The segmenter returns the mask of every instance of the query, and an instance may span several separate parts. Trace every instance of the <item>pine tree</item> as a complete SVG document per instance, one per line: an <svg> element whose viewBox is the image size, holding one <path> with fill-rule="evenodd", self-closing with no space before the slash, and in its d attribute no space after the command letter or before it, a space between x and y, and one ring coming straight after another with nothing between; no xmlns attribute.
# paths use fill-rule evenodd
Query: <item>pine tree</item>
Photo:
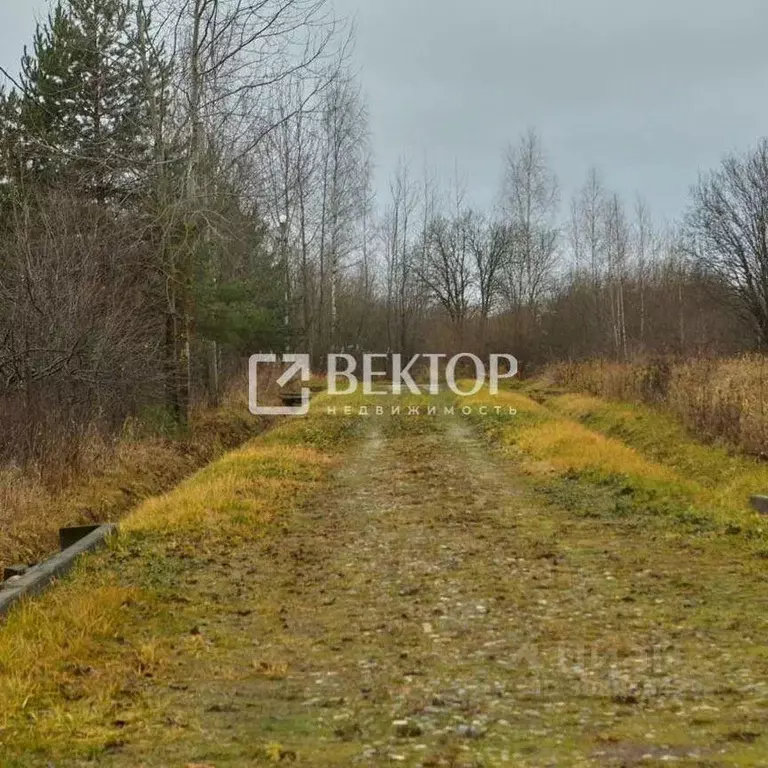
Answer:
<svg viewBox="0 0 768 768"><path fill-rule="evenodd" d="M20 137L16 149L19 175L32 176L37 181L52 181L60 176L71 159L71 151L76 145L79 128L73 109L78 88L73 58L75 53L74 46L65 42L74 39L71 20L60 3L51 13L46 24L37 26L32 52L25 47L22 63L22 92L19 98L20 105L19 124Z"/></svg>
<svg viewBox="0 0 768 768"><path fill-rule="evenodd" d="M81 121L79 150L84 160L84 168L99 199L107 198L119 190L126 190L135 185L139 167L147 163L150 144L143 106L141 66L135 45L135 31L131 25L135 19L132 5L120 0L70 0L70 10L76 34L75 43L77 50L75 72L81 84L75 119Z"/></svg>
<svg viewBox="0 0 768 768"><path fill-rule="evenodd" d="M16 187L13 181L19 176L20 146L21 135L20 126L20 117L21 107L18 95L14 90L7 94L4 89L0 88L0 216L4 222L7 217L5 215L14 198Z"/></svg>
<svg viewBox="0 0 768 768"><path fill-rule="evenodd" d="M148 118L150 89L162 88L162 64L153 63L151 73L147 74L147 62L142 56L137 11L130 0L69 0L66 5L59 4L50 15L48 21L37 29L32 53L26 51L22 63L23 100L21 114L24 143L25 168L39 180L74 184L92 199L103 203L124 199L137 190L153 159L153 128Z"/></svg>

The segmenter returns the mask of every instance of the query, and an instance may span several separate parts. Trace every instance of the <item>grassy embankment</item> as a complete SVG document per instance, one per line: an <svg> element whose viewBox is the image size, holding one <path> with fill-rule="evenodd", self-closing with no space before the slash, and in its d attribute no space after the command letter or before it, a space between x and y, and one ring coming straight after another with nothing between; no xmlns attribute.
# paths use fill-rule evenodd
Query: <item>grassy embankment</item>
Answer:
<svg viewBox="0 0 768 768"><path fill-rule="evenodd" d="M208 592L205 574L234 568L240 552L258 544L268 528L286 522L283 518L315 492L357 432L357 420L342 418L294 420L255 440L200 471L169 494L148 500L124 520L121 535L108 552L86 559L73 576L40 599L28 602L13 612L0 631L0 765L35 765L35 760L80 757L101 754L119 746L127 730L135 736L151 716L157 721L159 700L145 697L145 686L182 658L194 660L208 643L200 628L216 615L247 614L248 594L242 594L242 605L224 605L213 586ZM280 676L280 669L254 659L254 674ZM183 728L168 714L167 738L183 738ZM236 647L244 639L236 634L219 639L223 649ZM179 585L187 578L194 593L187 595ZM227 571L227 581L241 574ZM230 564L223 568L212 565L219 562Z"/></svg>
<svg viewBox="0 0 768 768"><path fill-rule="evenodd" d="M646 405L611 402L591 396L565 393L537 381L499 395L503 403L517 410L517 417L489 416L480 423L489 440L522 462L527 472L538 479L540 489L557 502L586 515L627 522L635 526L661 526L669 536L717 537L721 535L740 536L756 555L768 558L768 522L749 509L749 495L768 491L768 466L756 459L722 447L698 442L673 416ZM475 404L499 402L481 394L474 399Z"/></svg>
<svg viewBox="0 0 768 768"><path fill-rule="evenodd" d="M528 589L519 589L515 621L547 625L535 636L545 675L569 717L546 716L549 751L581 750L586 765L590 742L603 751L623 742L710 743L705 734L714 729L744 765L753 765L763 703L750 700L741 730L715 709L740 694L741 671L762 669L762 651L751 638L759 638L763 621L757 609L764 601L762 520L748 511L742 494L768 477L761 463L695 442L672 418L649 409L559 393L534 385L527 390L474 398L472 402L516 407L518 416L490 416L476 423L491 443L514 463L474 454L469 463L450 433L439 438L442 454L416 438L438 427L433 419L406 419L382 424L385 440L394 426L399 439L412 435L416 453L400 466L400 486L414 484L412 506L392 507L387 476L378 490L381 515L400 514L418 528L425 482L439 479L431 462L454 464L460 482L440 474L441 497L459 493L476 471L511 473L498 490L514 487L518 464L531 477L532 499L503 492L496 500L512 515L521 556L535 571ZM347 611L361 585L361 558L344 552L330 576L351 578L352 593L326 594L314 583L312 555L299 549L282 555L274 533L291 529L299 510L313 508L366 422L358 418L326 417L320 408L312 418L292 421L206 468L168 495L147 502L125 520L125 533L110 551L90 559L58 589L16 611L0 634L0 763L14 767L91 757L119 762L124 741L138 754L199 743L211 764L238 764L231 749L248 749L255 763L296 757L276 742L311 745L302 754L356 754L355 739L328 743L326 732L306 731L307 719L263 722L247 743L238 747L211 744L190 715L204 702L219 707L222 691L247 684L243 675L275 681L274 700L297 673L289 673L284 654L305 648L308 628L282 623L295 612L291 590L301 584L322 594L311 615L320 621L351 621ZM696 695L645 700L639 693L621 698L567 693L557 661L558 644L590 641L629 645L668 635L680 660L674 674ZM252 594L254 553L293 558L279 569L299 579L278 584L275 597L259 594L257 612ZM466 577L477 581L487 568L463 499L445 511L456 530L467 532L475 555ZM556 554L552 567L563 568L570 586L537 600L543 569ZM367 479L357 491L356 507L373 502ZM509 744L529 744L530 728L521 728ZM255 635L280 638L284 646L257 643ZM583 616L572 612L576 597L589 607ZM197 679L192 693L178 691L192 675ZM340 650L331 654L343 671L345 656ZM607 710L618 711L621 720L609 724ZM173 698L189 698L181 710L174 708ZM519 559L510 584L522 578ZM375 725L391 727L384 711ZM604 611L616 615L605 628ZM412 443L393 444L406 453ZM494 747L490 736L478 749ZM221 690L206 691L216 679Z"/></svg>
<svg viewBox="0 0 768 768"><path fill-rule="evenodd" d="M243 399L232 396L218 409L196 409L186 430L170 429L135 421L127 423L122 435L111 441L93 437L85 453L87 457L79 467L52 481L48 472L34 467L0 469L0 568L17 563L34 564L58 548L58 529L65 526L115 521L143 500L168 490L194 471L241 444L265 428L266 422L250 415Z"/></svg>
<svg viewBox="0 0 768 768"><path fill-rule="evenodd" d="M761 355L748 355L737 358L677 360L663 359L646 363L621 364L599 361L558 364L550 367L544 377L566 391L588 394L609 400L650 405L672 415L696 437L707 442L721 443L738 450L765 458L768 441L768 358Z"/></svg>

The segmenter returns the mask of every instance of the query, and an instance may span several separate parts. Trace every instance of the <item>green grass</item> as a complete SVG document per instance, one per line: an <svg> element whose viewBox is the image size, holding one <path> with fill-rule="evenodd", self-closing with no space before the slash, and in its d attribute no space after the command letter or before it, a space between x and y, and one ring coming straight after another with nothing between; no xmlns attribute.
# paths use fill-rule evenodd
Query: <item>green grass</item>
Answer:
<svg viewBox="0 0 768 768"><path fill-rule="evenodd" d="M768 492L768 470L763 463L720 447L702 443L692 438L686 429L671 416L640 404L623 404L583 395L566 394L547 399L547 405L555 411L578 421L594 431L622 441L653 461L673 467L679 472L705 486L714 488L732 483L736 478L751 475L762 478Z"/></svg>
<svg viewBox="0 0 768 768"><path fill-rule="evenodd" d="M524 390L502 393L497 399L482 393L472 400L474 406L503 402L517 409L517 414L474 418L488 440L523 463L528 472L545 480L542 486L562 503L608 518L635 518L646 524L667 526L673 535L742 535L756 554L762 556L768 544L768 523L749 508L749 495L768 489L768 466L747 457L731 455L722 448L695 442L674 419L644 406L610 403L591 397L550 392L528 385Z"/></svg>

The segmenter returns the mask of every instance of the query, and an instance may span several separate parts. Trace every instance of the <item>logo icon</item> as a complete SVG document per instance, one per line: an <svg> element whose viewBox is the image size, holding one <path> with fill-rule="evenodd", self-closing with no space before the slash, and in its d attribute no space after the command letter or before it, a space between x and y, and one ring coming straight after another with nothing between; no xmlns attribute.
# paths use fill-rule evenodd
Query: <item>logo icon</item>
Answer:
<svg viewBox="0 0 768 768"><path fill-rule="evenodd" d="M250 412L255 415L276 416L305 416L309 413L311 393L308 388L303 387L300 394L295 395L296 405L288 404L278 407L260 405L258 394L258 370L260 364L270 364L274 365L281 362L290 366L277 380L278 387L284 388L299 375L302 383L309 383L311 376L311 367L310 354L284 354L280 360L276 354L258 354L251 357L249 363L249 402ZM284 397L284 402L289 402L295 397L291 394Z"/></svg>

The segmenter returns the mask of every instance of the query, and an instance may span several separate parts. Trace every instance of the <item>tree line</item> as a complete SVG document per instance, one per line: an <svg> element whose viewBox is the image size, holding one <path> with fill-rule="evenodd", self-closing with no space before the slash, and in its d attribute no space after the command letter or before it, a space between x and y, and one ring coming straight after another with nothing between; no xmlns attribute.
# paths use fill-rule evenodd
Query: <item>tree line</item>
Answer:
<svg viewBox="0 0 768 768"><path fill-rule="evenodd" d="M390 181L388 199L379 202L380 213L372 238L360 252L375 263L373 291L366 303L366 323L344 325L335 347L391 350L408 353L434 348L449 352L470 351L483 355L502 350L515 353L528 368L551 360L602 358L622 360L659 356L721 355L764 348L768 343L765 308L768 304L768 217L768 142L742 156L726 158L721 169L703 175L692 189L689 209L681 221L660 225L653 221L649 205L639 196L629 204L608 188L595 168L571 200L562 201L558 180L537 132L529 130L508 146L501 158L498 198L488 211L469 205L466 184L457 170L450 182L441 184L429 167L416 172L404 159ZM355 281L346 282L348 312L360 304Z"/></svg>
<svg viewBox="0 0 768 768"><path fill-rule="evenodd" d="M513 352L528 366L553 359L732 352L768 344L768 143L726 161L694 187L689 214L675 226L657 227L642 199L628 205L592 171L573 201L564 201L538 134L529 130L500 157L498 200L488 211L471 206L461 173L442 184L434 170L402 160L390 179L385 199L373 199L374 162L367 103L352 65L354 28L336 16L328 0L61 0L38 29L0 96L0 412L5 429L4 457L38 459L94 429L115 433L127 417L154 409L183 426L195 400L217 403L225 380L241 370L244 357L259 351L308 351L319 365L328 352Z"/></svg>
<svg viewBox="0 0 768 768"><path fill-rule="evenodd" d="M184 425L196 397L217 403L223 379L239 368L240 358L260 349L282 349L292 343L297 292L292 240L296 195L276 178L305 180L304 167L319 160L311 184L323 188L323 235L340 250L345 233L342 222L350 217L347 172L362 156L363 137L354 135L344 120L350 109L364 109L348 69L352 30L335 16L327 0L188 0L61 0L41 24L21 60L20 73L4 72L8 85L0 94L0 401L6 457L42 459L96 428L115 433L127 416L158 408L173 422ZM314 242L307 226L303 285L315 280ZM332 282L329 275L303 302L310 309ZM328 258L320 269L335 269Z"/></svg>

